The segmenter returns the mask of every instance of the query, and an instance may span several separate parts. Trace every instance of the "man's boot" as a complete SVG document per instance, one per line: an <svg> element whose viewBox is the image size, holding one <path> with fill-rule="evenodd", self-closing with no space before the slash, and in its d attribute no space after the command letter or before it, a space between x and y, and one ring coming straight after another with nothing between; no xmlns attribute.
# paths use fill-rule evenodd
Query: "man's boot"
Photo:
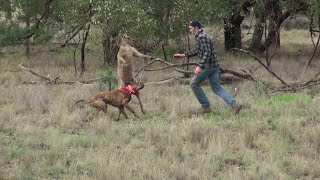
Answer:
<svg viewBox="0 0 320 180"><path fill-rule="evenodd" d="M239 113L243 106L242 104L237 103L237 104L233 106L231 110L234 115L239 114Z"/></svg>

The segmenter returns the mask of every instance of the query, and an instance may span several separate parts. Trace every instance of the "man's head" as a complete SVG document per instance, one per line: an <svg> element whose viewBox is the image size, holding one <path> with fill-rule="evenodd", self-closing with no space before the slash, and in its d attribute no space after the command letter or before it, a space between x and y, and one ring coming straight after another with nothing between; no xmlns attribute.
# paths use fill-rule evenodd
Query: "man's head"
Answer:
<svg viewBox="0 0 320 180"><path fill-rule="evenodd" d="M198 20L194 20L190 22L189 25L189 32L191 32L194 36L198 30L202 28L203 28L203 27L199 21Z"/></svg>

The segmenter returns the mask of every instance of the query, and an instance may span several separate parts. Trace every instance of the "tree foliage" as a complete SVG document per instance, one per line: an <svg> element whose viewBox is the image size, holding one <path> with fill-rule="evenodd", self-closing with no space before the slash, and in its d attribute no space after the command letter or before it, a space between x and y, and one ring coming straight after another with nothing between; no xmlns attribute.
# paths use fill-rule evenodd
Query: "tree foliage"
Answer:
<svg viewBox="0 0 320 180"><path fill-rule="evenodd" d="M308 15L312 22L310 28L319 31L320 11L319 0L291 0L287 1L273 0L227 0L223 1L219 0L119 0L79 0L75 1L63 0L0 0L0 7L1 24L0 31L0 45L5 46L19 43L31 34L34 43L50 42L53 37L57 37L62 43L67 44L71 41L76 42L75 37L79 37L78 42L83 42L85 32L90 23L89 31L94 31L89 39L99 43L103 44L105 49L114 49L110 52L105 52L105 54L116 53L116 46L110 46L118 42L114 39L122 32L127 32L140 42L153 38L162 40L166 40L179 37L185 34L185 27L188 22L193 19L198 19L205 25L224 26L225 36L225 44L229 43L227 49L234 47L241 47L241 37L235 38L241 34L241 30L240 25L244 17L249 16L248 11L254 11L257 19L263 16L272 16L272 8L285 18L302 12ZM278 23L275 27L278 32L283 21L277 17L273 20ZM254 41L263 44L260 36ZM251 45L254 47L261 47L258 45ZM250 6L245 6L247 2Z"/></svg>

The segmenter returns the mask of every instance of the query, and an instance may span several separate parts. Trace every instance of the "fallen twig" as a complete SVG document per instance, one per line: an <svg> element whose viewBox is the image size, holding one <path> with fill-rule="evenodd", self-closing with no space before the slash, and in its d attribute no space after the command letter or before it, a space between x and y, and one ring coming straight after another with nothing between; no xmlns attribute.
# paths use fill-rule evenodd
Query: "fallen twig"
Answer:
<svg viewBox="0 0 320 180"><path fill-rule="evenodd" d="M36 76L41 78L42 79L46 81L35 81L25 82L23 83L32 84L38 84L42 83L47 84L71 84L78 83L85 84L89 84L93 82L97 81L102 78L96 78L88 80L70 81L62 81L59 76L55 78L50 78L50 76L47 76L47 77L36 72L29 68L25 67L21 64L19 64L19 67L27 71Z"/></svg>

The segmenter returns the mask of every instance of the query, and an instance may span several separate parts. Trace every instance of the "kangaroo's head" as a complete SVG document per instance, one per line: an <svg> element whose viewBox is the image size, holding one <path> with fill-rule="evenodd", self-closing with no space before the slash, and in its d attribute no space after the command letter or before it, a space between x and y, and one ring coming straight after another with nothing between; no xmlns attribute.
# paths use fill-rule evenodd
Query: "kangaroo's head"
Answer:
<svg viewBox="0 0 320 180"><path fill-rule="evenodd" d="M128 33L124 33L120 35L121 39L121 43L123 44L127 44L132 45L134 43L134 39L127 34Z"/></svg>

